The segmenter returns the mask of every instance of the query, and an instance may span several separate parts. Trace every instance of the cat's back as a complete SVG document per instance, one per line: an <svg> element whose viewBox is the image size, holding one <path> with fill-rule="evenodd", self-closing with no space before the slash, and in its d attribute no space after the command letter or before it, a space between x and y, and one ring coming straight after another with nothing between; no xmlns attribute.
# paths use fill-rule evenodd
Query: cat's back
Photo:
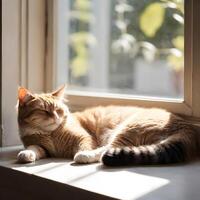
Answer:
<svg viewBox="0 0 200 200"><path fill-rule="evenodd" d="M155 108L146 108L134 106L97 106L99 107L94 107L87 109L82 112L73 113L77 116L81 116L87 118L93 118L97 119L102 118L119 118L123 120L124 119L128 117L133 116L141 117L145 119L146 118L156 119L156 118L160 119L164 119L169 117L173 114L163 109Z"/></svg>
<svg viewBox="0 0 200 200"><path fill-rule="evenodd" d="M116 106L110 105L112 106L100 106L89 108L81 112L77 112L73 114L78 117L80 119L99 121L103 120L103 119L107 120L111 120L112 119L118 121L124 120L126 118L134 114L144 111L144 108L129 106Z"/></svg>
<svg viewBox="0 0 200 200"><path fill-rule="evenodd" d="M121 123L127 120L133 121L131 122L133 123L142 125L149 124L154 124L163 125L172 121L176 119L175 115L163 109L153 108L146 108L130 106L100 106L96 107L90 108L82 112L74 113L74 115L78 118L80 122L83 126L87 126L95 132L97 127L102 127L111 129L114 128Z"/></svg>

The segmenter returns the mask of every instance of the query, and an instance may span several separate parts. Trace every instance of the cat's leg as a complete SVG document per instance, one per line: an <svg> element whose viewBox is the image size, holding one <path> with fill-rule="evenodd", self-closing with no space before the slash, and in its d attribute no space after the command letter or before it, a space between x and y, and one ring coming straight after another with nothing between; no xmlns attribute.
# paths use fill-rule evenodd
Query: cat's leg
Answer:
<svg viewBox="0 0 200 200"><path fill-rule="evenodd" d="M28 163L33 162L42 158L48 157L47 156L45 150L41 147L37 145L32 145L28 146L25 150L20 151L17 156L17 159L19 163Z"/></svg>
<svg viewBox="0 0 200 200"><path fill-rule="evenodd" d="M91 163L100 162L103 154L109 149L113 147L117 147L121 141L119 135L122 135L123 138L123 133L127 130L124 130L125 125L123 124L121 124L121 125L117 127L117 129L113 131L113 133L111 137L106 139L106 145L102 147L98 147L98 143L96 138L87 133L85 134L85 130L83 129L78 130L81 131L82 135L86 135L85 137L80 137L80 142L78 142L78 150L76 150L74 157L74 161L77 163ZM127 123L129 123L130 120L126 122Z"/></svg>
<svg viewBox="0 0 200 200"><path fill-rule="evenodd" d="M105 146L92 150L86 150L77 152L74 157L74 161L77 163L92 163L99 162L101 159L102 154L107 150L107 147Z"/></svg>
<svg viewBox="0 0 200 200"><path fill-rule="evenodd" d="M102 154L106 149L106 147L105 146L101 147L98 147L98 145L96 139L92 137L87 133L87 135L84 137L80 137L80 139L78 145L78 149L75 151L74 156L74 161L77 163L82 163L82 164L99 162L100 158Z"/></svg>

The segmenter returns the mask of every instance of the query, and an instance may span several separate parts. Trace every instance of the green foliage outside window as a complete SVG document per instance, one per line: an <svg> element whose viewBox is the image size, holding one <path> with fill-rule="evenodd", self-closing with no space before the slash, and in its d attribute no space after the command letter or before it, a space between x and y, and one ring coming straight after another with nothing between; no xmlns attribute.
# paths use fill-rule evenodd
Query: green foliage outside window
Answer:
<svg viewBox="0 0 200 200"><path fill-rule="evenodd" d="M110 59L120 59L125 56L128 59L138 57L143 57L148 61L152 61L156 58L164 59L168 61L169 65L173 70L178 71L182 70L184 65L184 34L184 0L110 0L111 6L111 18ZM74 77L81 77L87 74L88 69L90 66L90 54L89 47L96 45L96 39L90 32L90 26L96 25L94 16L92 12L92 6L95 6L92 0L73 0L71 3L71 20L70 29L71 27L70 42L71 46L70 63L71 75Z"/></svg>

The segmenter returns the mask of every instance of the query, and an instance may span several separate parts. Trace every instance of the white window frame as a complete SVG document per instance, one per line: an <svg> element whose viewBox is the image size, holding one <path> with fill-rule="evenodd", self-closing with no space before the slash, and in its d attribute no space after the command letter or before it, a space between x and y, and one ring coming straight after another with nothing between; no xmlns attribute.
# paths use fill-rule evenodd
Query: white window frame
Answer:
<svg viewBox="0 0 200 200"><path fill-rule="evenodd" d="M2 127L3 133L0 139L3 146L10 146L20 144L20 140L18 135L17 120L17 113L15 107L17 103L17 92L18 86L24 86L36 92L44 91L45 87L44 83L45 67L45 0L3 0L2 3Z"/></svg>
<svg viewBox="0 0 200 200"><path fill-rule="evenodd" d="M200 52L200 32L198 24L198 20L200 19L200 15L198 10L199 6L198 0L185 0L185 57L184 80L184 100L177 100L162 98L134 97L135 96L121 95L107 94L86 92L74 91L68 91L68 96L70 104L73 110L82 109L86 107L100 105L116 104L117 105L133 105L149 107L161 107L173 112L195 117L200 117L200 92L198 93L200 86L200 81L197 79L200 78L200 62L198 52ZM56 49L58 49L59 45L56 41L56 37L58 33L56 28L57 22L56 16L58 16L58 1L47 1L51 9L48 9L49 15L50 16L55 18L48 19L49 29L49 37L48 41L53 41L53 45L52 49L47 49L51 52L51 61L48 61L48 70L52 72L54 76L49 73L52 78L48 78L48 80L54 80L47 83L47 88L50 90L54 88L58 85L59 81L59 67L57 61L57 54Z"/></svg>
<svg viewBox="0 0 200 200"><path fill-rule="evenodd" d="M56 33L56 7L59 0L11 0L13 1L3 0L2 3L2 123L3 135L2 140L3 146L9 146L19 144L20 142L17 131L17 116L14 108L17 98L17 89L18 85L24 86L36 92L50 91L56 87L59 82L59 74L57 69L63 70L60 63L57 63L57 51L58 45L56 42L57 31ZM200 58L199 54L200 50L200 29L198 25L200 17L200 5L198 0L185 0L185 57L184 90L184 100L182 101L167 99L146 98L123 95L117 95L97 93L82 92L72 91L68 92L68 96L72 110L82 109L89 106L115 104L118 105L133 105L149 107L161 107L173 112L195 117L199 120L200 114L200 80ZM108 0L101 0L102 3Z"/></svg>

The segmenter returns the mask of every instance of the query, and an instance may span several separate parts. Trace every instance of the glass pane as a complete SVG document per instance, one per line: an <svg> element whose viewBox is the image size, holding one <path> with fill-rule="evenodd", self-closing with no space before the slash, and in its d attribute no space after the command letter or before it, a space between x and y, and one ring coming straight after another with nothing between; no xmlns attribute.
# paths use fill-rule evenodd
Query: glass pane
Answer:
<svg viewBox="0 0 200 200"><path fill-rule="evenodd" d="M58 44L66 44L64 48L58 46L58 54L59 63L65 63L61 66L64 73L58 73L58 79L66 80L70 89L76 90L113 93L159 97L178 98L183 98L184 49L184 0L87 0L60 0L58 8L58 31L62 34L58 34Z"/></svg>

